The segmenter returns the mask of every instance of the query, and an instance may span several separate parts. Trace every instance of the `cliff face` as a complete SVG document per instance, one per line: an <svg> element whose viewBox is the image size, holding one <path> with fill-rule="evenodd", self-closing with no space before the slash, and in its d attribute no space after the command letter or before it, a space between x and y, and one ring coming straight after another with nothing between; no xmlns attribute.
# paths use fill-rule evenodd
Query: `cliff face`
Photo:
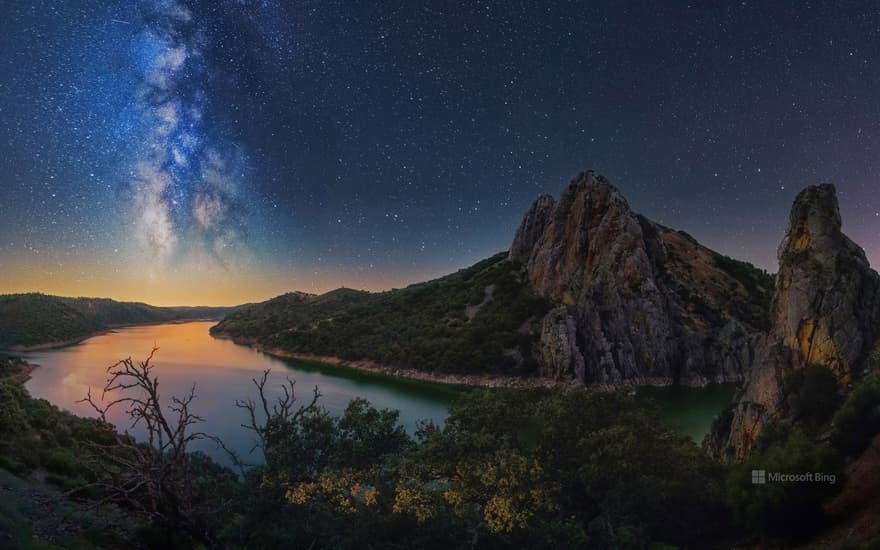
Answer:
<svg viewBox="0 0 880 550"><path fill-rule="evenodd" d="M516 261L526 261L535 245L541 238L543 233L550 221L556 204L554 197L545 194L541 196L534 202L525 216L515 236L510 251L510 258Z"/></svg>
<svg viewBox="0 0 880 550"><path fill-rule="evenodd" d="M539 357L544 375L562 379L573 377L585 383L703 384L713 382L742 380L752 362L754 337L766 323L769 278L743 264L719 256L685 234L664 227L634 213L618 190L602 177L587 171L574 179L556 202L549 195L539 198L523 220L511 247L510 258L523 264L535 292L559 305L543 319Z"/></svg>
<svg viewBox="0 0 880 550"><path fill-rule="evenodd" d="M808 187L798 195L793 206L787 230L778 252L780 266L772 309L771 327L765 342L760 346L750 377L732 412L717 422L708 445L710 452L723 460L742 460L747 457L763 426L770 421L788 418L791 413L787 404L788 389L786 385L793 373L810 365L822 365L833 372L841 389L845 390L852 380L862 375L863 364L877 339L880 326L880 276L871 269L862 249L843 234L835 189L832 185Z"/></svg>

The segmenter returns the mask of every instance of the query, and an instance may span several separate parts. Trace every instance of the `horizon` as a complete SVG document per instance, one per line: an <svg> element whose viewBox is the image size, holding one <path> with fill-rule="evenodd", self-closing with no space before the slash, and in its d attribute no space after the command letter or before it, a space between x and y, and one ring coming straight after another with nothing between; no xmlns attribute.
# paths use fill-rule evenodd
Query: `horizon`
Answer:
<svg viewBox="0 0 880 550"><path fill-rule="evenodd" d="M63 290L64 285L60 286L58 291L38 289L34 290L24 285L20 290L13 286L11 291L0 291L0 295L29 294L42 294L67 298L88 298L93 299L108 298L116 301L141 303L161 307L234 307L252 303L260 303L285 294L300 292L313 295L321 295L338 289L349 289L377 293L400 289L439 278L467 268L487 258L508 251L508 247L458 267L452 267L450 271L439 273L427 274L422 278L409 280L405 279L395 284L366 287L359 287L346 284L345 279L340 279L338 284L329 283L328 286L314 286L309 290L297 288L280 289L262 297L229 301L222 303L207 303L197 302L187 303L139 298L135 295L117 295L83 294L76 290ZM744 258L729 256L735 259L748 262L774 275L778 268L778 262L773 270ZM866 248L856 241L856 244L864 251L872 269L877 270L875 260ZM697 235L691 235L701 244L720 254L725 254L707 245ZM846 234L846 219L843 215L843 227ZM784 230L779 237L780 243L784 235ZM685 230L675 227L669 227L673 230ZM7 283L12 278L6 278ZM84 288L80 285L75 288ZM806 186L798 192L810 186Z"/></svg>
<svg viewBox="0 0 880 550"><path fill-rule="evenodd" d="M279 2L83 1L41 10L17 4L4 8L0 109L6 122L0 130L0 264L5 269L0 291L99 296L155 304L236 304L260 301L291 291L321 293L341 286L374 291L399 288L454 272L506 248L529 205L541 193L557 194L576 173L592 167L619 188L634 210L659 223L688 232L712 250L775 272L776 253L795 194L807 185L831 180L837 185L845 233L864 249L872 266L880 266L879 125L863 114L876 111L878 42L859 7L750 5L698 8L679 1L632 11L605 0L588 6L468 4L464 5L350 6L328 2L307 9Z"/></svg>

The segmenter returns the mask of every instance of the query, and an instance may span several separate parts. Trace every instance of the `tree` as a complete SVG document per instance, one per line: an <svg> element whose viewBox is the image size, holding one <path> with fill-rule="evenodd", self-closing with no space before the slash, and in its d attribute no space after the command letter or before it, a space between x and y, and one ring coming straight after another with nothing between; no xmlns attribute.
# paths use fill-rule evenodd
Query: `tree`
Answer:
<svg viewBox="0 0 880 550"><path fill-rule="evenodd" d="M824 426L834 413L841 401L840 392L835 375L828 367L816 364L811 364L795 372L788 379L789 400L797 418L810 433L815 433Z"/></svg>
<svg viewBox="0 0 880 550"><path fill-rule="evenodd" d="M838 492L844 484L843 473L843 463L839 455L827 444L814 442L798 428L780 424L772 424L765 427L749 459L742 464L734 466L728 475L727 494L740 522L745 526L765 535L787 539L806 538L822 525L824 500ZM753 483L752 471L764 471L765 475L778 474L798 476L810 475L814 478L792 478L788 481L776 480L765 477L766 483ZM818 478L817 473L827 477Z"/></svg>
<svg viewBox="0 0 880 550"><path fill-rule="evenodd" d="M135 509L146 517L171 541L180 533L213 549L221 546L215 535L217 519L228 503L216 486L205 488L199 484L200 471L211 462L201 455L189 453L191 443L208 438L223 447L218 438L194 429L202 419L189 409L195 398L195 384L185 397L172 397L167 407L162 404L159 388L159 379L153 372L152 360L159 348L154 348L145 361L134 363L130 357L107 368L109 376L99 400L94 399L90 388L83 401L94 408L104 429L113 442L108 444L92 443L97 481L82 489L98 490L103 496L100 502L112 502ZM132 437L118 433L107 419L111 411L122 407L135 426L142 425L146 430L146 444L137 443Z"/></svg>
<svg viewBox="0 0 880 550"><path fill-rule="evenodd" d="M869 375L859 382L834 416L832 422L833 429L832 436L832 443L842 452L850 456L856 455L865 449L873 436L880 433L880 373L875 372Z"/></svg>

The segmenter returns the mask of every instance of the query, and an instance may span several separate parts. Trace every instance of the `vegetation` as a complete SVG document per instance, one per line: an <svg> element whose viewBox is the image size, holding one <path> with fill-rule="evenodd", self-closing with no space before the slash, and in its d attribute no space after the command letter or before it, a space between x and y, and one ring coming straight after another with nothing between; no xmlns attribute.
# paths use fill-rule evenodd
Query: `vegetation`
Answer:
<svg viewBox="0 0 880 550"><path fill-rule="evenodd" d="M255 381L258 398L239 402L266 462L235 474L200 454L187 452L190 441L210 436L197 431L199 419L187 411L192 392L161 407L149 359L138 364L125 360L109 368L108 389L123 398L110 407L124 406L133 419L147 423L151 441L139 444L116 432L102 419L107 410L97 400L98 420L78 418L30 396L21 385L0 379L0 467L28 478L41 477L67 492L55 499L75 509L64 513L79 526L73 547L252 548L639 548L732 546L757 534L776 544L794 541L823 526L823 503L844 484L842 454L789 425L766 426L748 462L728 468L709 460L693 442L662 425L652 403L626 393L579 388L473 390L455 403L444 426L425 423L412 438L400 427L397 411L375 408L362 399L353 399L342 415L334 418L321 404L318 388L305 401L295 396L292 381L279 392L266 387L268 373ZM877 408L877 380L869 376L833 416L836 433L868 437L856 419ZM41 538L29 525L26 500L36 486L17 491L24 503L0 497L0 537L39 547ZM785 474L822 473L836 482L752 484L752 469ZM13 376L22 363L4 359L0 371Z"/></svg>
<svg viewBox="0 0 880 550"><path fill-rule="evenodd" d="M67 298L33 293L29 294L0 295L0 348L24 347L67 342L87 337L99 331L117 326L137 324L166 322L185 319L204 318L217 318L230 312L233 308L202 308L196 307L162 308L140 303L117 302L109 299L85 298Z"/></svg>
<svg viewBox="0 0 880 550"><path fill-rule="evenodd" d="M765 270L760 269L748 262L742 261L719 254L713 254L713 261L716 267L725 272L743 285L753 302L759 306L760 315L755 315L748 303L741 300L733 300L728 303L732 313L739 318L747 320L757 327L763 330L769 329L769 315L775 287L775 278Z"/></svg>
<svg viewBox="0 0 880 550"><path fill-rule="evenodd" d="M190 441L200 434L189 429L181 429L166 415L151 418L141 413L158 410L156 399L143 401L155 404L145 409L129 408L133 418L138 416L155 427L166 426L164 442L153 446L135 442L131 437L118 433L106 420L82 418L61 410L45 400L32 398L22 385L5 376L0 381L0 471L5 470L24 478L46 480L19 492L26 497L15 499L11 493L0 499L0 547L5 535L28 546L33 538L32 530L12 525L22 520L22 509L34 506L27 495L43 493L43 510L30 514L36 523L45 523L41 515L55 508L62 517L53 519L54 535L81 532L79 536L71 536L71 544L77 548L137 546L190 548L195 541L203 542L207 533L219 531L223 503L229 500L237 482L233 473L216 465L202 453L189 453L180 440ZM13 359L0 359L0 371L12 377L22 363ZM190 522L197 520L209 524L195 529ZM115 406L130 406L130 401L118 401ZM4 529L4 519L10 523L10 529ZM124 527L119 517L124 510ZM50 547L33 543L35 548ZM174 405L180 410L183 400ZM194 419L185 411L183 417Z"/></svg>
<svg viewBox="0 0 880 550"><path fill-rule="evenodd" d="M835 375L830 369L821 365L811 364L804 368L796 371L787 380L790 404L797 419L809 433L814 435L828 423L840 404L841 400L840 392Z"/></svg>
<svg viewBox="0 0 880 550"><path fill-rule="evenodd" d="M31 398L23 386L7 377L0 378L0 458L0 467L14 473L24 475L38 470L46 472L48 481L62 487L73 487L94 479L87 463L87 447L93 443L105 443L109 441L95 420L81 418L61 410L44 400ZM10 376L17 372L16 361L0 359L0 370Z"/></svg>
<svg viewBox="0 0 880 550"><path fill-rule="evenodd" d="M751 263L739 260L720 254L715 254L714 259L715 265L726 272L742 284L751 295L760 295L771 294L775 284L775 278L765 270L757 268Z"/></svg>
<svg viewBox="0 0 880 550"><path fill-rule="evenodd" d="M833 430L832 435L832 442L842 452L850 456L858 454L867 447L872 437L880 432L880 372L873 372L859 382L835 414L832 421Z"/></svg>
<svg viewBox="0 0 880 550"><path fill-rule="evenodd" d="M265 430L275 436L266 448L267 464L251 472L246 480L248 500L227 534L241 547L274 547L280 545L338 548L560 547L644 547L654 543L698 545L723 532L725 512L720 467L711 463L691 441L655 423L656 411L625 394L572 388L558 391L514 390L475 391L454 406L445 427L425 424L412 441L396 424L396 412L376 410L356 399L339 419L331 419L321 407L312 403L291 417L283 432L270 420Z"/></svg>
<svg viewBox="0 0 880 550"><path fill-rule="evenodd" d="M401 289L378 293L340 289L320 296L288 294L264 303L242 308L225 319L211 332L239 340L259 342L262 346L293 352L332 356L348 360L367 359L394 366L450 373L485 372L511 374L531 374L538 368L532 359L531 347L536 339L530 323L540 319L549 308L549 304L533 294L517 266L506 260L506 253L502 253L450 276Z"/></svg>
<svg viewBox="0 0 880 550"><path fill-rule="evenodd" d="M843 460L840 454L827 444L814 442L800 428L778 424L765 427L750 457L745 463L734 466L728 476L727 489L731 503L741 523L763 534L789 541L806 539L823 527L823 504L827 498L839 492L844 484ZM752 471L763 471L767 475L778 474L790 476L809 475L814 477L808 479L784 481L770 479L766 484L754 484Z"/></svg>

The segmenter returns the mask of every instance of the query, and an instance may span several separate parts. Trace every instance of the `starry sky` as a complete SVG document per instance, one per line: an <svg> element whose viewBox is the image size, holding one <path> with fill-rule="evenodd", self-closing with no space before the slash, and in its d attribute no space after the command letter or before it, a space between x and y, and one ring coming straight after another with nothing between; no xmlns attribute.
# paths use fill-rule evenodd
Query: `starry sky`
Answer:
<svg viewBox="0 0 880 550"><path fill-rule="evenodd" d="M485 1L185 0L10 1L0 9L0 292L38 291L67 295L93 295L161 304L230 304L261 300L292 289L319 292L343 285L379 291L451 272L508 247L522 214L540 192L556 195L577 172L591 168L615 182L636 210L666 225L686 230L709 247L773 271L791 200L804 185L828 181L838 185L845 230L880 266L880 6L875 2Z"/></svg>

